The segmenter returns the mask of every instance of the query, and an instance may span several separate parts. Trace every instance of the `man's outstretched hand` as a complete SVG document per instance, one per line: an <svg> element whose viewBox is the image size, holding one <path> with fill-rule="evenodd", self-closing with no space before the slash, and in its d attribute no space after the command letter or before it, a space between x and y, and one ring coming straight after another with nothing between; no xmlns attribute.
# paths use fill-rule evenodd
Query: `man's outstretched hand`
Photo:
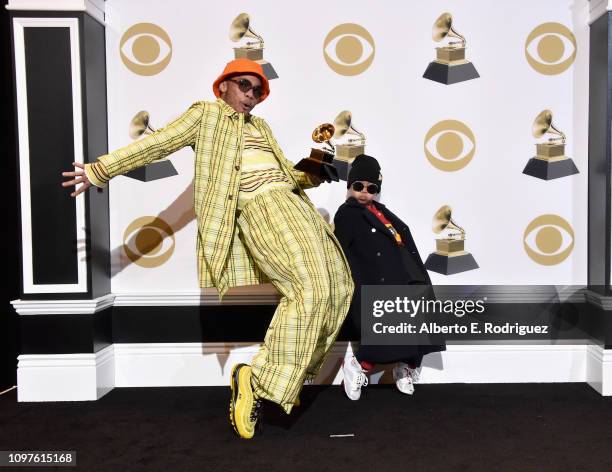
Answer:
<svg viewBox="0 0 612 472"><path fill-rule="evenodd" d="M79 163L73 162L72 164L76 167L83 170L62 172L62 176L69 177L74 177L74 179L63 182L62 185L64 187L75 186L75 192L69 194L73 197L75 197L86 190L92 186L84 171L84 165ZM80 184L80 188L76 186Z"/></svg>

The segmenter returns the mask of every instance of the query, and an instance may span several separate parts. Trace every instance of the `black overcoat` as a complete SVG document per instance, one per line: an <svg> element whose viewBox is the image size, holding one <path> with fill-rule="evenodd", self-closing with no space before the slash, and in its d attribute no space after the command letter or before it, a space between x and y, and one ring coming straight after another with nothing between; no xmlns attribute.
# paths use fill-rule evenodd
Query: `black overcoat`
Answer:
<svg viewBox="0 0 612 472"><path fill-rule="evenodd" d="M429 276L420 256L408 226L381 203L373 201L374 205L392 225L400 235L405 246L398 245L393 236L380 220L369 210L352 197L339 207L334 218L335 234L341 245L349 263L355 285L355 289L351 306L347 319L351 322L355 331L355 335L359 336L361 324L360 307L362 285L384 285L431 284ZM411 359L416 356L438 351L445 350L445 346L433 345L429 346L360 346L358 359L382 363Z"/></svg>

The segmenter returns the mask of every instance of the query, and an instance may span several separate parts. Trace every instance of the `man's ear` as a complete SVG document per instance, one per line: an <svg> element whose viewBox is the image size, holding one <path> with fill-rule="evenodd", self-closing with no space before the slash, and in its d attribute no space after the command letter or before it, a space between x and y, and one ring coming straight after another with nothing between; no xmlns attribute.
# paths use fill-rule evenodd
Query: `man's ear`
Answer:
<svg viewBox="0 0 612 472"><path fill-rule="evenodd" d="M227 92L227 90L228 86L227 81L224 81L219 84L219 92L223 94Z"/></svg>

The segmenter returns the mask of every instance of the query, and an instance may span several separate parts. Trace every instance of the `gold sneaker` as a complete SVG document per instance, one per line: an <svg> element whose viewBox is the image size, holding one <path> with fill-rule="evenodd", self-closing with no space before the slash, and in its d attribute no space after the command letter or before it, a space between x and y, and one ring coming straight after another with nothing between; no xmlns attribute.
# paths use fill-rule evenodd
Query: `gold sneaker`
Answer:
<svg viewBox="0 0 612 472"><path fill-rule="evenodd" d="M230 409L230 421L236 434L242 438L249 439L253 437L261 415L262 400L255 396L251 383L251 366L244 364L237 364L232 369L230 381L231 390Z"/></svg>

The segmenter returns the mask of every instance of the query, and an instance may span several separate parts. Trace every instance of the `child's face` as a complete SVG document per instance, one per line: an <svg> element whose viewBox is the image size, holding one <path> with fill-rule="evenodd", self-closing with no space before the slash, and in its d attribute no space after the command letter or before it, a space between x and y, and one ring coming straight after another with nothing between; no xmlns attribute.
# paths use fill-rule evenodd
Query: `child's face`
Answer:
<svg viewBox="0 0 612 472"><path fill-rule="evenodd" d="M349 189L349 196L354 198L360 203L366 205L372 201L376 194L372 194L367 191L367 187L372 184L372 182L364 181L355 181L363 183L363 190L359 191L354 190L353 186L354 182Z"/></svg>

